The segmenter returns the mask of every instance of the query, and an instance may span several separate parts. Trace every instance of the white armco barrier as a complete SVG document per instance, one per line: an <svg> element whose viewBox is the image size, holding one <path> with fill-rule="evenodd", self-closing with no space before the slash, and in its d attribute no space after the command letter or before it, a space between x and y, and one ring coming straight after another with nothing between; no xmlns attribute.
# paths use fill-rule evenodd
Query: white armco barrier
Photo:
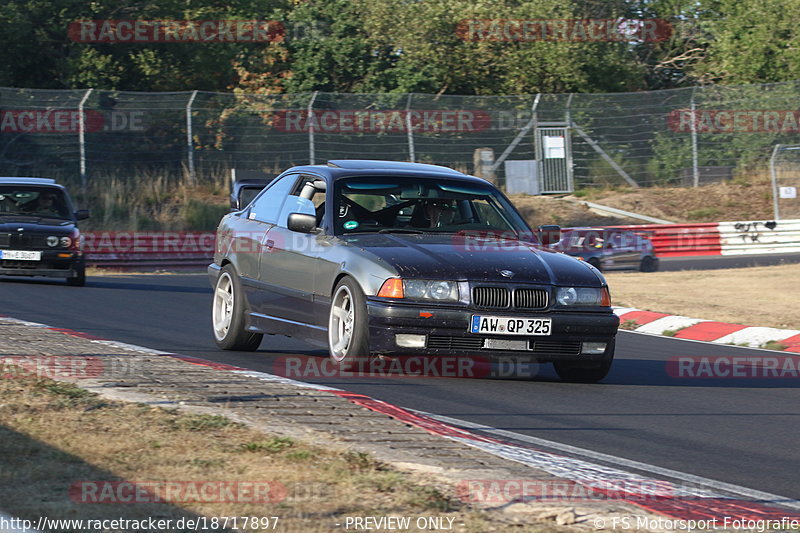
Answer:
<svg viewBox="0 0 800 533"><path fill-rule="evenodd" d="M780 253L800 253L800 220L795 220L726 222L719 223L718 227L720 235L721 255L767 254Z"/></svg>

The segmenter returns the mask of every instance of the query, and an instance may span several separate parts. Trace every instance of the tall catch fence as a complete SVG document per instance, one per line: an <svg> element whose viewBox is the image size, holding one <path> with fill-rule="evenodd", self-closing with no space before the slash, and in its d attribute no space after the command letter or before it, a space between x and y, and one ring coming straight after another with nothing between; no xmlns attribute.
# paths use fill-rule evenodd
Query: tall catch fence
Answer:
<svg viewBox="0 0 800 533"><path fill-rule="evenodd" d="M321 163L334 158L370 158L442 164L496 180L501 185L519 187L519 179L537 182L527 192L560 192L586 187L614 184L631 186L696 185L767 169L774 146L800 144L799 81L782 84L695 88L636 93L491 96L464 96L416 94L345 94L319 93L256 95L201 92L146 93L94 90L66 90L0 89L0 174L8 176L51 176L72 185L98 184L108 180L186 179L198 182L217 178L232 168L273 174L294 164Z"/></svg>

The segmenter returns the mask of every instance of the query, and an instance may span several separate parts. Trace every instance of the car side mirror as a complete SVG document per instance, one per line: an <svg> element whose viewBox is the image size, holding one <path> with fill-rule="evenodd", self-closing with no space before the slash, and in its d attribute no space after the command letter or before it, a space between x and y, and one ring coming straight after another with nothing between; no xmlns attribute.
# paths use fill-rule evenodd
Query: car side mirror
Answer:
<svg viewBox="0 0 800 533"><path fill-rule="evenodd" d="M312 215L294 212L289 214L287 222L287 228L292 231L302 233L312 233L316 228L316 217Z"/></svg>
<svg viewBox="0 0 800 533"><path fill-rule="evenodd" d="M89 210L83 209L79 210L74 213L75 219L78 221L87 219L91 216Z"/></svg>
<svg viewBox="0 0 800 533"><path fill-rule="evenodd" d="M561 240L561 229L559 225L542 225L538 227L539 235L539 239L542 244L546 246L553 245Z"/></svg>

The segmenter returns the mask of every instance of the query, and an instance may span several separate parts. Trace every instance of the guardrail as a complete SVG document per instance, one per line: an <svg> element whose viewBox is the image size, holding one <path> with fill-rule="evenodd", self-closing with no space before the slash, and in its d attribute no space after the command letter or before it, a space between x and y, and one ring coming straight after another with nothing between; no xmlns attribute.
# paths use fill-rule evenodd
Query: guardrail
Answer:
<svg viewBox="0 0 800 533"><path fill-rule="evenodd" d="M778 221L761 220L751 221L687 224L614 226L619 228L649 233L656 255L661 257L709 255L729 255L791 253L800 252L800 220L786 220Z"/></svg>
<svg viewBox="0 0 800 533"><path fill-rule="evenodd" d="M656 224L619 226L613 227L647 234L653 243L656 255L660 257L786 253L800 253L800 220L754 221L660 225ZM85 232L84 250L89 265L111 267L201 267L207 265L213 257L215 242L215 232L105 232Z"/></svg>

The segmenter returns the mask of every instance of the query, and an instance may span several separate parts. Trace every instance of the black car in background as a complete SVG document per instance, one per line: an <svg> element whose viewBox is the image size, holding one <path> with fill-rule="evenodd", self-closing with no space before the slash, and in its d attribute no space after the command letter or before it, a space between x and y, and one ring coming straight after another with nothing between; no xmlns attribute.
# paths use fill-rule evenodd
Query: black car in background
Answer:
<svg viewBox="0 0 800 533"><path fill-rule="evenodd" d="M653 244L647 236L638 232L612 228L585 228L568 228L563 230L560 241L553 246L554 249L579 258L601 271L620 270L638 270L642 272L654 272L658 270L659 262L654 250Z"/></svg>
<svg viewBox="0 0 800 533"><path fill-rule="evenodd" d="M81 286L85 284L85 260L81 247L81 236L76 222L88 218L89 214L87 210L75 211L67 190L52 179L38 178L7 178L0 178L0 276L41 276L65 279L69 285Z"/></svg>
<svg viewBox="0 0 800 533"><path fill-rule="evenodd" d="M209 272L214 291L211 326L219 348L235 350L257 350L265 333L286 335L327 346L333 364L346 368L361 367L374 357L398 355L502 358L515 362L552 362L562 380L594 383L606 376L611 366L619 319L612 311L608 286L602 274L585 263L543 247L558 240L558 226L543 226L534 232L502 193L487 181L434 165L380 161L340 160L289 169L270 183L245 209L224 216L217 230L217 248Z"/></svg>
<svg viewBox="0 0 800 533"><path fill-rule="evenodd" d="M232 184L230 198L230 210L235 211L243 209L249 205L249 204L271 180L271 178L247 178L234 180Z"/></svg>

